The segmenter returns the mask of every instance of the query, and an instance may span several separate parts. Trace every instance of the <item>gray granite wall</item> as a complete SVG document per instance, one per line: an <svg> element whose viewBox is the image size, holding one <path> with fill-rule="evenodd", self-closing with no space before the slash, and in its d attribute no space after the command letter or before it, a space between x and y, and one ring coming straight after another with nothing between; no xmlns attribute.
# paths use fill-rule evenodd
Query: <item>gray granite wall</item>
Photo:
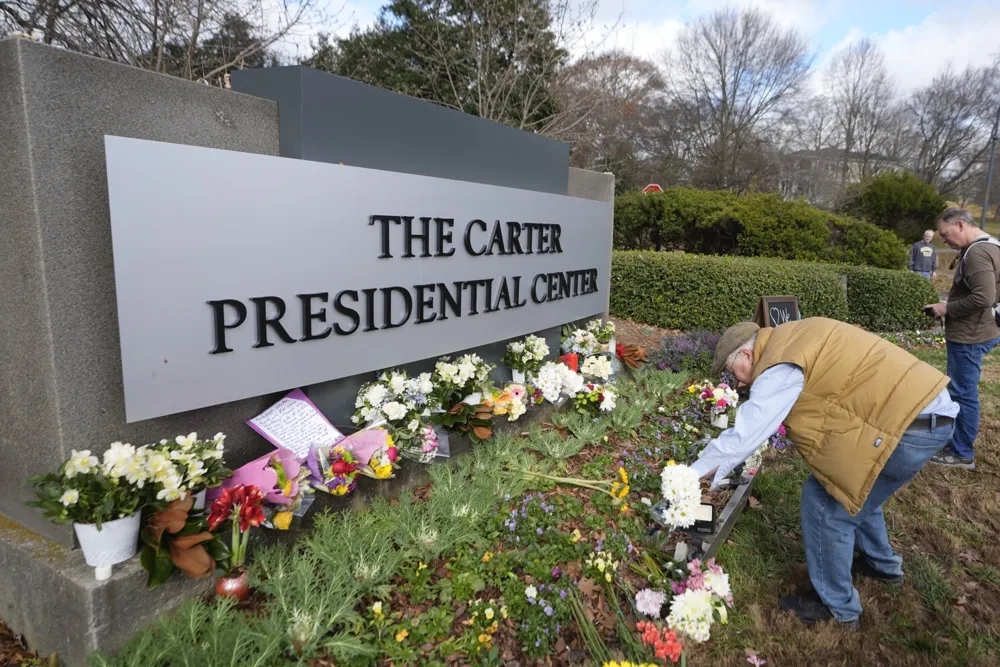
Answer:
<svg viewBox="0 0 1000 667"><path fill-rule="evenodd" d="M22 483L27 476L52 470L73 449L103 450L111 441L122 440L140 444L192 431L229 433L234 458L246 460L266 447L242 422L268 406L274 397L263 397L129 425L125 424L103 137L107 134L273 155L279 152L278 110L275 102L222 90L15 39L0 43L0 234L5 241L0 259L0 307L4 321L0 334L0 512L63 544L72 545L71 529L53 526L24 504L31 492ZM239 174L219 174L219 198L226 197L226 181ZM177 267L149 267L168 280ZM169 321L151 325L169 327Z"/></svg>

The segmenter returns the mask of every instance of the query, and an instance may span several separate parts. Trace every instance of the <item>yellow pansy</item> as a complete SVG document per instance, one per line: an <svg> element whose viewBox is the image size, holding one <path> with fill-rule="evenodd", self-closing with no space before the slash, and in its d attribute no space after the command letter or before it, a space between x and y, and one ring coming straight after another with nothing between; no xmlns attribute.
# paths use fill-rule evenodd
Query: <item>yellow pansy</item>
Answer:
<svg viewBox="0 0 1000 667"><path fill-rule="evenodd" d="M403 629L397 632L395 636L395 640L400 643L406 639L409 635L408 630Z"/></svg>

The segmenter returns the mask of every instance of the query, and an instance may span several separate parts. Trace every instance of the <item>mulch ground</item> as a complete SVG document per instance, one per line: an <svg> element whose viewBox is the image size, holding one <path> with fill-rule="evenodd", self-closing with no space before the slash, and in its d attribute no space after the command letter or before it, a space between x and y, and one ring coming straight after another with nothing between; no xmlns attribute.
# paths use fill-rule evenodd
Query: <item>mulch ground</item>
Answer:
<svg viewBox="0 0 1000 667"><path fill-rule="evenodd" d="M612 317L611 319L616 325L616 342L623 345L634 345L644 348L648 354L658 348L664 335L680 332L673 330L668 330L645 324L637 323L627 319Z"/></svg>

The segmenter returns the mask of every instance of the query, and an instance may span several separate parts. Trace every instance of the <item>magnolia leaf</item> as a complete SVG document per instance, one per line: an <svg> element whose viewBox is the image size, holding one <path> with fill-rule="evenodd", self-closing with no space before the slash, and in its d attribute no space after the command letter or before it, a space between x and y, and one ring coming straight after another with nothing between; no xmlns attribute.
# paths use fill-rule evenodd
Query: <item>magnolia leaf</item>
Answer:
<svg viewBox="0 0 1000 667"><path fill-rule="evenodd" d="M476 425L472 427L472 431L475 436L480 439L483 440L489 439L492 435L492 431L489 427Z"/></svg>
<svg viewBox="0 0 1000 667"><path fill-rule="evenodd" d="M190 548L181 548L175 543L170 543L170 557L175 565L188 576L194 578L201 578L209 576L215 568L216 564L205 548L198 543Z"/></svg>
<svg viewBox="0 0 1000 667"><path fill-rule="evenodd" d="M170 556L165 550L158 552L151 547L147 546L143 551L141 557L141 563L148 573L147 586L151 589L163 584L168 579L174 568L174 564Z"/></svg>

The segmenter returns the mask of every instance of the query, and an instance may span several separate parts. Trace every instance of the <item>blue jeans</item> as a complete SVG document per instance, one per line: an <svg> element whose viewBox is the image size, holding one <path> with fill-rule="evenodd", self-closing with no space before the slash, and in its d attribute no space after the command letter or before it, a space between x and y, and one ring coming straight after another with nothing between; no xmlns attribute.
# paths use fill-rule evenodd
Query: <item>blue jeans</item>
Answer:
<svg viewBox="0 0 1000 667"><path fill-rule="evenodd" d="M902 575L902 559L891 547L886 530L882 506L885 501L915 476L933 456L941 450L952 436L953 424L938 426L932 431L927 428L908 430L878 476L861 511L853 518L843 506L826 491L813 475L804 484L801 502L801 523L809 576L815 590L839 622L850 622L859 618L862 610L858 593L853 585L851 569L855 551L862 552L872 567L887 575Z"/></svg>
<svg viewBox="0 0 1000 667"><path fill-rule="evenodd" d="M983 357L1000 343L1000 338L983 343L969 344L947 341L947 370L951 381L947 388L953 400L960 405L961 409L956 421L952 447L958 456L964 458L973 458L974 454L973 445L977 436L980 420L979 387Z"/></svg>
<svg viewBox="0 0 1000 667"><path fill-rule="evenodd" d="M915 273L929 280L931 279L931 272L917 271L912 271Z"/></svg>

